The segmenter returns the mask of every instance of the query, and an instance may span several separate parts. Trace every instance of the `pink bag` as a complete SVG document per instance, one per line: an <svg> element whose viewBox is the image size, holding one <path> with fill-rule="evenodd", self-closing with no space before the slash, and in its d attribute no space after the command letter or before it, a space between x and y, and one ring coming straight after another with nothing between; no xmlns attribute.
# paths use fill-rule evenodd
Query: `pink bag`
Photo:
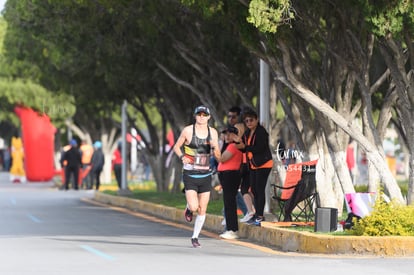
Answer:
<svg viewBox="0 0 414 275"><path fill-rule="evenodd" d="M375 202L376 197L376 193L374 192L369 192L367 193L349 193L345 194L345 197L346 205L348 213L353 213L353 214L362 218L370 214L370 213Z"/></svg>

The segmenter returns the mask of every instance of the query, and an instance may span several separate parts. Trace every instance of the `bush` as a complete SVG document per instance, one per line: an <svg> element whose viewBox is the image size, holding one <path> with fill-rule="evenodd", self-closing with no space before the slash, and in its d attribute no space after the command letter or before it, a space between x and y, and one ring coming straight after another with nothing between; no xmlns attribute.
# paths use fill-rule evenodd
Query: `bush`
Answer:
<svg viewBox="0 0 414 275"><path fill-rule="evenodd" d="M382 196L378 196L372 211L370 215L358 220L354 219L353 221L355 225L352 228L350 233L356 235L363 236L414 236L414 206L406 206L397 204L393 202L388 203L383 200Z"/></svg>

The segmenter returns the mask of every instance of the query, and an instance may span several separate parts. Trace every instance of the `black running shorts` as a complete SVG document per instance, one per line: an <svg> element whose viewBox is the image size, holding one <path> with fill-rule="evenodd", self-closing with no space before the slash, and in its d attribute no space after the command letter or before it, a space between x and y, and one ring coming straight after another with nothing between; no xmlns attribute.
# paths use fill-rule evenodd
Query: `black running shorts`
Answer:
<svg viewBox="0 0 414 275"><path fill-rule="evenodd" d="M192 175L189 173L193 171L184 170L183 173L183 179L185 190L193 190L197 192L197 193L201 193L210 192L212 187L211 186L212 177L210 172L206 174L198 174Z"/></svg>

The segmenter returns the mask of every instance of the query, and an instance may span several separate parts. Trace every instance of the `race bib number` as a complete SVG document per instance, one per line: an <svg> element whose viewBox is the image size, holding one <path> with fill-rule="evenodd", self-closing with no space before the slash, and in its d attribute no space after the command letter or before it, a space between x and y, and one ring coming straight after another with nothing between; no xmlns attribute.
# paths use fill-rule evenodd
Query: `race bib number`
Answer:
<svg viewBox="0 0 414 275"><path fill-rule="evenodd" d="M194 159L193 168L197 170L209 170L210 168L210 155L208 154L196 154L194 157Z"/></svg>

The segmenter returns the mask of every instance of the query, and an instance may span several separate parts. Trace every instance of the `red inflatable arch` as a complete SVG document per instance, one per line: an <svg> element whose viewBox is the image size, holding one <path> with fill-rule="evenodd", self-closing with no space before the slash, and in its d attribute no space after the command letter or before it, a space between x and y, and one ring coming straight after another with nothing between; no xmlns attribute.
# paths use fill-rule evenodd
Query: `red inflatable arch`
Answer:
<svg viewBox="0 0 414 275"><path fill-rule="evenodd" d="M15 107L14 111L20 119L22 127L22 137L25 156L25 167L26 177L28 181L48 181L52 179L54 175L54 136L56 129L51 123L49 117L45 114L42 115L29 108L23 107Z"/></svg>

